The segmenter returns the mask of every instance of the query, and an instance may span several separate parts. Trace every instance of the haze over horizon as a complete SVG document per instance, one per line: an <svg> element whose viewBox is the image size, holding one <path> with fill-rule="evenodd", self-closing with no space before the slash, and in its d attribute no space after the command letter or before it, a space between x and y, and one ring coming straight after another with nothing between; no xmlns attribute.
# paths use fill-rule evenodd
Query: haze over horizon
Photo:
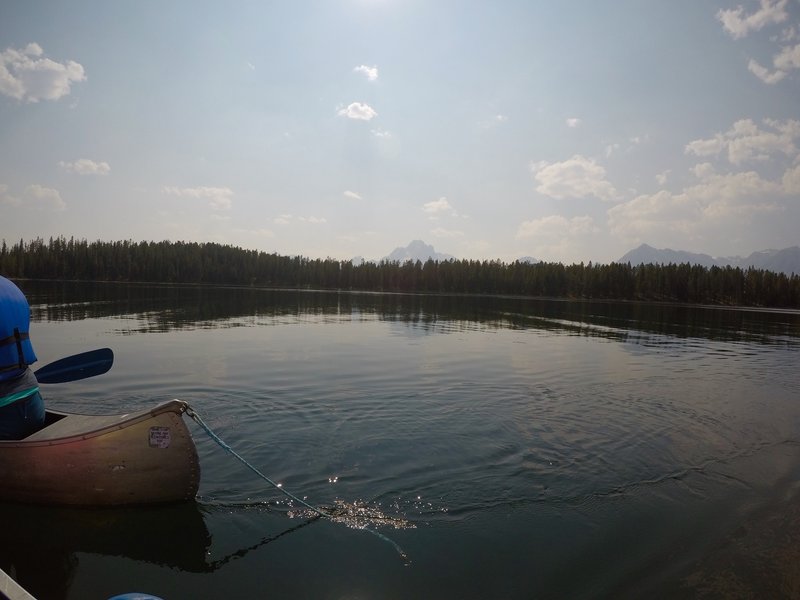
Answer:
<svg viewBox="0 0 800 600"><path fill-rule="evenodd" d="M800 0L747 0L539 3L423 2L419 0L359 0L200 4L183 0L167 3L33 2L7 3L0 11L0 239L48 237L216 242L282 254L340 258L379 257L418 239L459 258L514 260L525 255L557 262L612 262L640 244L719 256L746 256L755 251L799 245L800 237Z"/></svg>

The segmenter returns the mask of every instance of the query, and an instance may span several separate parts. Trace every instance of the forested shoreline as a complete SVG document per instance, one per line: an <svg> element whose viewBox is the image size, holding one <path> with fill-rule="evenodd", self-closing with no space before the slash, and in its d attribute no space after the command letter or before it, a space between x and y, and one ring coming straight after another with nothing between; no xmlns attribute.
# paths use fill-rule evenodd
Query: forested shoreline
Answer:
<svg viewBox="0 0 800 600"><path fill-rule="evenodd" d="M749 268L707 267L685 263L662 265L536 263L466 260L388 262L355 264L330 258L314 259L298 256L286 256L213 243L178 242L90 241L60 237L0 244L0 274L10 278L230 285L423 293L502 294L523 296L676 302L781 308L800 308L800 276Z"/></svg>

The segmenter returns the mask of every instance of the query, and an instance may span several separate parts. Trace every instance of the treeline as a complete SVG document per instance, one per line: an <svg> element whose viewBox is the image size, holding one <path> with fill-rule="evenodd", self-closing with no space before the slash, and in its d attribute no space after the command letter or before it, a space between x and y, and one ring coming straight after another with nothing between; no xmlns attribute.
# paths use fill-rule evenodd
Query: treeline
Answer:
<svg viewBox="0 0 800 600"><path fill-rule="evenodd" d="M174 283L406 292L520 295L524 296L667 301L693 303L792 308L800 308L800 276L753 269L706 267L687 264L660 265L535 263L466 260L389 262L353 264L349 261L284 256L213 243L105 241L90 241L59 237L0 244L0 274L13 278Z"/></svg>

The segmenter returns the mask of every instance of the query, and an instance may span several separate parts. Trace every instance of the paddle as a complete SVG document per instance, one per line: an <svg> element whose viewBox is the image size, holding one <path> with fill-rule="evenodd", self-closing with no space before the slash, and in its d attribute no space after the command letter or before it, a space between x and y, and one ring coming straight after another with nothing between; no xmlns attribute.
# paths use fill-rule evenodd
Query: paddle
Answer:
<svg viewBox="0 0 800 600"><path fill-rule="evenodd" d="M75 381L91 377L105 373L110 369L113 363L113 352L108 347L67 357L53 362L37 370L34 374L40 384L48 384Z"/></svg>

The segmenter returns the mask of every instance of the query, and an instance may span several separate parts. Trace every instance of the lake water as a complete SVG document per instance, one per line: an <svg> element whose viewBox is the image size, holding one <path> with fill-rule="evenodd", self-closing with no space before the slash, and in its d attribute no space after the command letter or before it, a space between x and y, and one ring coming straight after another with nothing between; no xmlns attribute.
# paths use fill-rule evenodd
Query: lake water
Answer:
<svg viewBox="0 0 800 600"><path fill-rule="evenodd" d="M168 507L92 510L8 506L1 563L39 598L102 599L127 591L145 591L170 600L189 598L523 598L712 597L750 593L762 597L798 597L800 589L800 312L503 298L479 298L22 282L33 313L32 337L42 366L63 356L107 346L115 351L115 365L108 374L78 382L42 387L49 407L98 415L128 412L174 398L186 400L221 438L259 470L309 502L353 516L343 522L315 519L220 448L195 423L189 422L200 455L202 478L197 502ZM364 523L391 541L356 528Z"/></svg>

